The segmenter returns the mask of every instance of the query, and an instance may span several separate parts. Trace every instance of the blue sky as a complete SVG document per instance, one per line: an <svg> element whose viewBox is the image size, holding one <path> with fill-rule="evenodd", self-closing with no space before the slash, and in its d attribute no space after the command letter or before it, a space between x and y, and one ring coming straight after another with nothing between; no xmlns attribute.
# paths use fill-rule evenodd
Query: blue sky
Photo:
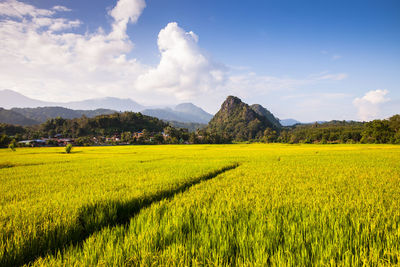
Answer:
<svg viewBox="0 0 400 267"><path fill-rule="evenodd" d="M5 5L30 10L22 15L28 22L10 12L1 15L3 32L9 41L12 37L25 38L31 30L40 42L33 42L31 49L15 47L15 43L2 42L9 52L0 66L3 70L13 61L11 55L20 54L29 59L16 65L15 69L27 68L28 78L24 81L10 70L5 81L0 82L0 88L15 90L35 98L58 101L107 96L129 97L146 105L173 104L181 102L192 102L211 112L217 111L221 103L227 95L237 95L250 104L257 103L264 105L280 118L293 118L304 121L343 119L367 120L386 117L400 112L400 1L213 1L119 0L132 8L116 8L118 1L7 1L2 1ZM102 43L95 43L96 48L111 42L108 36L112 32L117 21L130 16L123 10L130 10L137 13L135 18L126 24L125 36L120 36L117 44L79 62L76 55L86 55L95 49L90 46L95 38L102 36ZM50 31L49 25L34 27L36 17L52 18L54 24L57 18L64 18L65 22L78 20L80 25ZM31 55L41 43L50 48L42 53L60 53L60 58L71 50L71 57L59 62L36 59ZM32 16L33 9L26 9L23 4L42 10L51 10L55 6L62 6L70 9L50 14L42 13ZM8 26L10 21L29 24L22 26L30 28L12 35ZM67 42L65 32L76 35L66 51L62 44ZM76 76L75 72L65 73L81 67L76 83L71 82L71 78ZM104 51L111 51L113 59L100 58ZM62 66L71 65L58 73L51 71ZM43 66L40 73L34 73L33 66ZM125 57L116 63L114 58ZM87 51L81 50L83 42ZM105 63L109 68L102 68ZM113 80L118 79L118 86ZM103 31L98 33L99 26Z"/></svg>

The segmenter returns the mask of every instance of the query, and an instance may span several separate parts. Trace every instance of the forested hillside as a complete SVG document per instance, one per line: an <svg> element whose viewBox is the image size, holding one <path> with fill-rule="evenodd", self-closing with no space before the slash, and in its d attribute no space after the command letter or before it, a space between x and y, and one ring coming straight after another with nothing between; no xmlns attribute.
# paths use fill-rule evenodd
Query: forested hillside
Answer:
<svg viewBox="0 0 400 267"><path fill-rule="evenodd" d="M267 117L263 115L264 109L262 106L257 106L251 107L247 104L242 102L239 98L230 95L223 103L220 109L208 124L207 131L216 133L228 136L235 140L240 141L255 139L261 139L265 135L265 131L278 131L280 127L279 121L271 114Z"/></svg>

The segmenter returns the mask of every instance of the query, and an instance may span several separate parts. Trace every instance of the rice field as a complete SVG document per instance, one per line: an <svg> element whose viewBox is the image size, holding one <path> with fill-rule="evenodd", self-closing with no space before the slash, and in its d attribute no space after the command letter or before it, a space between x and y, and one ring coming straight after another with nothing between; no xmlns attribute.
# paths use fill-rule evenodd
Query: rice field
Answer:
<svg viewBox="0 0 400 267"><path fill-rule="evenodd" d="M355 266L400 265L400 146L390 145L294 145L272 144L236 144L232 145L186 145L91 147L74 147L71 154L65 154L63 148L18 148L16 152L0 149L0 266L95 266L248 266L283 265L287 266L334 265Z"/></svg>

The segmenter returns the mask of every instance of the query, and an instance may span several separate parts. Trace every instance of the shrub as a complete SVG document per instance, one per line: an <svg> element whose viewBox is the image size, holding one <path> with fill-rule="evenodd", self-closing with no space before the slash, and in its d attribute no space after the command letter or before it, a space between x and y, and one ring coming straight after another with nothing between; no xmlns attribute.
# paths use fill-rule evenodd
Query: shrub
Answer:
<svg viewBox="0 0 400 267"><path fill-rule="evenodd" d="M8 147L13 151L16 151L16 145L17 147L16 141L14 138L9 145Z"/></svg>
<svg viewBox="0 0 400 267"><path fill-rule="evenodd" d="M67 153L70 153L72 149L72 144L67 144L65 148L65 152Z"/></svg>

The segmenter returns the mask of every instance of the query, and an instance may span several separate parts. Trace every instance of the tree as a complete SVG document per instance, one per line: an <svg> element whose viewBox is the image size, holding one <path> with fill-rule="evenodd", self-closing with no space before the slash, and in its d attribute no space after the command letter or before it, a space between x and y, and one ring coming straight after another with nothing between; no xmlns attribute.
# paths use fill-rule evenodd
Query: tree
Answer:
<svg viewBox="0 0 400 267"><path fill-rule="evenodd" d="M132 143L133 139L132 138L132 133L128 131L124 132L121 135L121 141L124 142L128 143Z"/></svg>
<svg viewBox="0 0 400 267"><path fill-rule="evenodd" d="M164 141L163 135L159 133L158 133L154 135L154 142L158 144L162 144Z"/></svg>
<svg viewBox="0 0 400 267"><path fill-rule="evenodd" d="M4 147L5 148L10 144L11 140L6 134L2 134L0 137L0 147Z"/></svg>
<svg viewBox="0 0 400 267"><path fill-rule="evenodd" d="M276 131L271 129L272 128L267 128L264 132L263 140L268 143L275 142L277 141L278 136Z"/></svg>
<svg viewBox="0 0 400 267"><path fill-rule="evenodd" d="M143 129L142 132L142 136L145 141L148 141L150 137L151 136L149 131L147 129Z"/></svg>
<svg viewBox="0 0 400 267"><path fill-rule="evenodd" d="M371 143L387 143L391 140L394 135L394 133L389 126L389 121L387 120L373 120L373 121L366 123L364 131L362 133L362 139L364 142Z"/></svg>
<svg viewBox="0 0 400 267"><path fill-rule="evenodd" d="M189 143L194 144L200 143L199 142L199 140L196 134L197 133L190 133L189 136Z"/></svg>

